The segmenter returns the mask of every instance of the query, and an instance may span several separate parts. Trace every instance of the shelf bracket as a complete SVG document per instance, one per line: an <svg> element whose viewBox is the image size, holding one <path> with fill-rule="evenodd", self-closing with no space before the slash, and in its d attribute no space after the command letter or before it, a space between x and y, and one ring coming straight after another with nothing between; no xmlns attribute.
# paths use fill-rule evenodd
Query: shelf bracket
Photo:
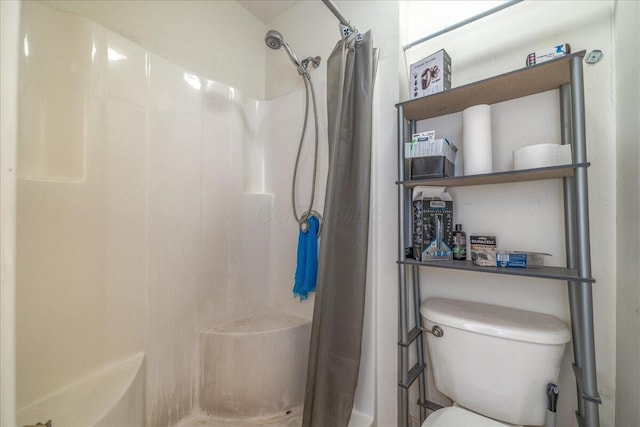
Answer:
<svg viewBox="0 0 640 427"><path fill-rule="evenodd" d="M401 341L403 340L398 341L398 345L402 346L403 347L407 347L420 335L421 331L422 330L418 327L414 327L408 334L407 341L405 342Z"/></svg>
<svg viewBox="0 0 640 427"><path fill-rule="evenodd" d="M582 369L574 363L573 368L574 373L578 387L580 398L587 401L599 404L602 404L602 401L598 393L594 396L588 395L583 391L583 378Z"/></svg>
<svg viewBox="0 0 640 427"><path fill-rule="evenodd" d="M409 372L407 383L399 382L398 385L403 388L408 389L423 371L426 367L426 365L422 364L416 364Z"/></svg>
<svg viewBox="0 0 640 427"><path fill-rule="evenodd" d="M417 401L418 405L424 408L428 409L432 411L436 411L443 408L444 407L434 402L427 400L423 401L425 402Z"/></svg>

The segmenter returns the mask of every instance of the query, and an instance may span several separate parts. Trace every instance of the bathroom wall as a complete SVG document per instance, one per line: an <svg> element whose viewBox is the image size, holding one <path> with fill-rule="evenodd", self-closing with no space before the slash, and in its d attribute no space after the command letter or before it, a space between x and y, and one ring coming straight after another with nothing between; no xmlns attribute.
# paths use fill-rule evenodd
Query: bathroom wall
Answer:
<svg viewBox="0 0 640 427"><path fill-rule="evenodd" d="M18 70L20 5L16 2L7 1L0 3L0 209L2 213L0 220L0 397L0 426L9 427L16 424L15 391L16 387L15 320L16 286L16 204L17 127L18 107L17 103L18 85Z"/></svg>
<svg viewBox="0 0 640 427"><path fill-rule="evenodd" d="M36 2L24 2L21 37L18 190L17 401L20 408L141 349L147 356L146 425L170 425L197 407L199 372L198 333L202 327L264 308L270 292L263 273L269 269L267 256L249 260L256 247L269 247L270 227L259 223L258 214L271 208L271 195L250 193L264 187L263 173L249 166L260 165L264 141L257 137L262 122L260 105L239 90L207 78L151 52L92 21Z"/></svg>
<svg viewBox="0 0 640 427"><path fill-rule="evenodd" d="M237 206L221 205L205 194L203 204L203 215L214 217L230 226L235 224L253 239L252 246L265 249L260 253L248 251L230 259L226 271L231 275L229 283L250 283L243 293L224 285L213 290L205 284L199 300L200 326L205 328L238 312L238 304L220 304L233 292L248 312L254 309L265 309L269 306L310 317L313 304L313 294L308 302L300 304L293 300L291 291L295 260L294 254L297 241L297 230L291 207L291 183L304 112L304 97L302 81L284 52L276 52L263 45L265 26L234 1L204 2L156 1L110 2L44 1L48 5L93 19L125 37L166 58L236 88L241 88L244 95L256 99L264 98L265 54L273 61L281 61L281 76L274 85L289 84L293 90L276 92L279 96L296 89L296 94L266 102L248 101L234 120L245 130L241 138L245 147L238 160L247 164L240 179L228 179L220 172L230 167L219 154L215 157L218 164L208 164L203 169L204 179L216 186L241 185L235 189L249 193ZM297 185L298 212L308 207L313 143L312 112L301 157L302 163ZM321 140L326 139L324 90L321 85L326 71L322 68L313 72L318 98ZM326 145L320 144L316 206L323 205L326 170ZM243 239L233 238L223 241L221 236L209 236L203 241L205 254L222 244L237 245ZM204 126L218 132L227 119L205 112L207 119ZM203 276L217 277L221 270L205 259ZM286 254L268 260L268 253ZM271 289L264 277L277 284ZM260 298L261 292L270 294L265 300ZM253 267L247 270L247 259ZM203 50L216 55L202 54ZM299 55L309 56L300 50Z"/></svg>
<svg viewBox="0 0 640 427"><path fill-rule="evenodd" d="M423 44L407 52L407 65L442 48L446 49L452 59L453 87L523 67L528 53L561 43L569 43L573 51L600 49L604 52L604 59L596 65L584 65L588 161L592 164L588 171L589 179L592 274L598 282L593 286L598 387L603 403L600 408L601 426L614 426L616 346L615 328L616 316L616 241L616 179L615 60L613 33L613 2L524 2ZM499 247L552 253L547 264L560 266L565 263L561 184L553 180L528 183L451 189L455 206L455 221L463 224L467 234L478 233L497 235ZM439 296L458 298L551 313L569 322L566 282L547 281L425 269L422 273L424 297ZM511 150L530 144L559 141L558 106L556 91L493 105L493 162L495 171L511 169ZM577 425L573 414L576 403L574 380L571 370L572 355L567 351L559 384L561 392L558 426ZM460 144L460 114L440 120L421 123L418 130L449 129L448 136Z"/></svg>
<svg viewBox="0 0 640 427"><path fill-rule="evenodd" d="M263 24L235 1L201 1L155 0L111 1L41 0L49 6L91 19L145 48L190 70L237 88L241 88L246 95L256 99L264 99L264 60L265 56Z"/></svg>
<svg viewBox="0 0 640 427"><path fill-rule="evenodd" d="M615 67L616 71L616 139L617 189L616 193L617 227L616 239L617 267L616 361L616 425L621 426L640 425L640 371L640 288L639 284L640 270L640 224L638 212L640 212L640 175L637 168L640 163L640 151L638 147L638 135L640 135L640 88L637 84L637 76L639 67L640 47L638 43L640 23L640 3L620 1L615 4L614 15Z"/></svg>

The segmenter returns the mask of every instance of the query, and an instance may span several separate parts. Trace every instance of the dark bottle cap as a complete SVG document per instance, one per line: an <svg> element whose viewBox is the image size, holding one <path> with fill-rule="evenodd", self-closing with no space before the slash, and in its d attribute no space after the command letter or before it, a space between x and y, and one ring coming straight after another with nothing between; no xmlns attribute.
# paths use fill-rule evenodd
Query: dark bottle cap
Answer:
<svg viewBox="0 0 640 427"><path fill-rule="evenodd" d="M462 224L455 224L455 231L462 231Z"/></svg>

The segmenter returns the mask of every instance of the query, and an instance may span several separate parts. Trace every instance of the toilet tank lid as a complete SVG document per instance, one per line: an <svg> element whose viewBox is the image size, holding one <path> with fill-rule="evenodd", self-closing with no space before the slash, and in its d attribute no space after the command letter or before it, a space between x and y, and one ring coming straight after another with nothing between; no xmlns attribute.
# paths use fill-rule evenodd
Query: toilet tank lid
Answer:
<svg viewBox="0 0 640 427"><path fill-rule="evenodd" d="M432 298L427 300L421 305L420 312L425 319L437 324L501 338L534 343L558 345L567 343L571 337L570 331L565 323L553 316L546 314L505 307L466 301L455 300L440 298Z"/></svg>

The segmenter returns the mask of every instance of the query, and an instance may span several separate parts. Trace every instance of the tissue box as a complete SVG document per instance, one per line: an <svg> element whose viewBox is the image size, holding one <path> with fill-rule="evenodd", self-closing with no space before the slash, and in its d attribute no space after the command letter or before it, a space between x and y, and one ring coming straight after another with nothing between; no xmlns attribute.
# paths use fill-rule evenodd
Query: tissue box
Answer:
<svg viewBox="0 0 640 427"><path fill-rule="evenodd" d="M451 260L453 256L452 248L453 244L453 201L449 193L445 193L445 187L417 187L413 189L412 212L412 232L413 254L419 261Z"/></svg>
<svg viewBox="0 0 640 427"><path fill-rule="evenodd" d="M473 264L480 266L496 266L496 236L476 236L472 235L470 238L470 253Z"/></svg>
<svg viewBox="0 0 640 427"><path fill-rule="evenodd" d="M410 65L410 99L414 99L451 89L451 59L446 51L443 49L415 63Z"/></svg>

